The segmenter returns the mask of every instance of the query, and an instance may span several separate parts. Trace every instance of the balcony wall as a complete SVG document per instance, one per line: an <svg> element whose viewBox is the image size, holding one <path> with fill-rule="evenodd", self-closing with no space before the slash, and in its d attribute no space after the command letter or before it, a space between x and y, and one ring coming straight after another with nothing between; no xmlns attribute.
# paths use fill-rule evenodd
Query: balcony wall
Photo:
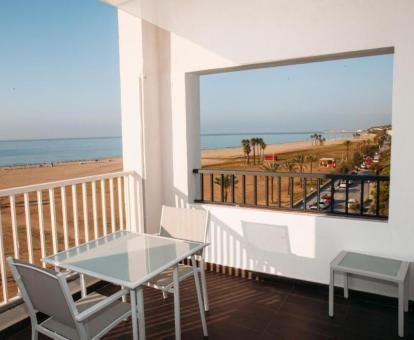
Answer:
<svg viewBox="0 0 414 340"><path fill-rule="evenodd" d="M414 3L409 0L339 0L333 1L251 1L168 2L168 6L159 1L152 10L142 14L145 21L119 10L119 19L124 138L124 162L130 170L136 170L144 179L144 207L147 232L157 231L161 203L185 206L197 196L196 179L191 171L200 166L199 137L199 74L266 63L276 63L282 61L301 62L310 59L319 60L321 56L341 57L357 51L380 51L385 48L394 48L393 131L390 214L389 222L379 222L208 205L212 218L210 233L211 246L207 257L211 262L324 283L328 282L328 263L342 248L403 258L412 261L414 257L412 212L414 185L411 175L414 164L411 147L414 104L414 46L412 42ZM349 284L355 288L372 290L373 286L354 280ZM390 287L375 284L374 290L395 294Z"/></svg>

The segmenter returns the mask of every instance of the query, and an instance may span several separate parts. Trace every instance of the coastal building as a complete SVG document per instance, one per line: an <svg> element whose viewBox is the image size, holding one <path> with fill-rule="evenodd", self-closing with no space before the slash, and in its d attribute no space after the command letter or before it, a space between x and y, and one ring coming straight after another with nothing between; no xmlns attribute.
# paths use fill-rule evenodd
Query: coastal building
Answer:
<svg viewBox="0 0 414 340"><path fill-rule="evenodd" d="M412 215L414 184L407 170L414 168L414 159L409 157L414 105L414 44L414 2L410 0L356 0L310 1L306 0L230 1L188 1L104 0L109 4L118 8L119 45L121 86L123 161L124 173L93 178L91 182L125 180L125 213L126 227L138 232L158 233L162 205L209 210L210 220L206 261L216 270L274 276L320 284L326 287L330 279L329 264L343 249L406 260L410 262L410 281L414 283L414 256ZM386 219L360 218L271 209L201 202L203 188L200 158L200 76L220 72L390 53L394 53L393 120L393 133L389 215ZM367 281L355 276L348 281L350 290L396 296L394 286L377 281ZM326 301L317 307L319 315L328 314ZM57 184L55 188L81 183L69 181ZM409 298L414 300L414 285L409 286ZM336 281L341 288L345 283L339 274ZM376 320L374 324L370 329L381 326L381 320ZM33 190L49 190L46 184ZM284 319L288 325L290 316L286 314ZM78 204L80 217L83 208Z"/></svg>

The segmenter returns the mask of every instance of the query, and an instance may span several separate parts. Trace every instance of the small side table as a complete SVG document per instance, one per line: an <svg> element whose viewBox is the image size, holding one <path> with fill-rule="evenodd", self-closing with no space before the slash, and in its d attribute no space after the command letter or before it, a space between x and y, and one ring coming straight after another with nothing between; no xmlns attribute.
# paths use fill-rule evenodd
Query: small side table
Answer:
<svg viewBox="0 0 414 340"><path fill-rule="evenodd" d="M344 297L348 299L348 275L354 275L362 277L372 278L394 283L398 288L398 336L404 337L404 312L408 312L409 290L408 274L409 262L381 257L374 256L346 251L342 251L330 264L329 306L329 316L333 318L334 312L334 272L341 272L344 276Z"/></svg>

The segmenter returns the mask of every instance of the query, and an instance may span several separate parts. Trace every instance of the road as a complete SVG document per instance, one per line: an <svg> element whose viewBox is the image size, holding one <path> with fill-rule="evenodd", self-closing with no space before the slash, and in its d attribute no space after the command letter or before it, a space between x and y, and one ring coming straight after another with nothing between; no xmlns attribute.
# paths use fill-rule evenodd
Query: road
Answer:
<svg viewBox="0 0 414 340"><path fill-rule="evenodd" d="M340 188L339 186L340 180L335 181L334 204L334 211L341 212L345 212L346 188ZM361 191L361 185L359 181L353 183L349 186L348 195L348 200L354 200L358 205L360 201ZM368 183L364 183L364 202L370 198L370 191L372 191L372 184ZM309 195L306 203L308 210L310 206L317 203L317 193L312 193L314 194ZM330 197L331 195L331 185L327 184L321 188L320 195L322 197L326 195ZM297 204L297 208L303 208L303 203ZM329 207L323 211L330 211L331 207Z"/></svg>

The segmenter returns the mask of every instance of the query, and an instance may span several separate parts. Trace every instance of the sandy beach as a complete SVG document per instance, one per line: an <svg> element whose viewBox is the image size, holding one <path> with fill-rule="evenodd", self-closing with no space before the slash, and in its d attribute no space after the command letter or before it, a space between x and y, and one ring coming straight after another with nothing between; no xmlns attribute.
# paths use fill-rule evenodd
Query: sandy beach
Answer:
<svg viewBox="0 0 414 340"><path fill-rule="evenodd" d="M209 166L236 160L238 158L243 157L243 152L242 147L236 147L232 148L212 149L206 150L202 150L202 166ZM304 141L302 142L298 142L282 144L275 144L267 145L265 152L267 154L283 154L292 152L307 151L311 150L314 147L312 141ZM350 140L353 142L359 142L365 140L373 139L376 136L372 134L368 134L355 138L345 138L330 140L325 140L324 147L343 144L346 140Z"/></svg>
<svg viewBox="0 0 414 340"><path fill-rule="evenodd" d="M60 163L50 164L32 165L12 167L0 167L0 190L5 188L16 187L53 181L102 174L119 171L122 171L122 158L112 159L69 162Z"/></svg>

